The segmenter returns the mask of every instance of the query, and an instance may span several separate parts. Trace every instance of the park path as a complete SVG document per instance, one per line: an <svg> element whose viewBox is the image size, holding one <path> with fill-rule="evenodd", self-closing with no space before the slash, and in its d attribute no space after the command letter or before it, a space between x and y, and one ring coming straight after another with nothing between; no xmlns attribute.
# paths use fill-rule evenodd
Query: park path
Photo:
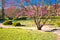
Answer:
<svg viewBox="0 0 60 40"><path fill-rule="evenodd" d="M0 23L0 27L3 28L17 28L26 29L37 30L37 28L35 27L21 27L15 26L17 27L14 26L2 25L2 23Z"/></svg>
<svg viewBox="0 0 60 40"><path fill-rule="evenodd" d="M37 30L37 28L35 27L16 27L12 26L2 25L2 23L0 23L0 27L5 28L17 28L26 29ZM57 34L57 40L60 40L60 34L60 28L56 28L57 29L59 29L59 30L53 31L53 33ZM48 26L46 25L42 28L43 30L43 31L55 29L55 28L52 28L48 27L49 25Z"/></svg>
<svg viewBox="0 0 60 40"><path fill-rule="evenodd" d="M60 40L60 35L57 35L57 40Z"/></svg>
<svg viewBox="0 0 60 40"><path fill-rule="evenodd" d="M60 30L56 30L58 31L53 32L57 34L57 40L60 40Z"/></svg>

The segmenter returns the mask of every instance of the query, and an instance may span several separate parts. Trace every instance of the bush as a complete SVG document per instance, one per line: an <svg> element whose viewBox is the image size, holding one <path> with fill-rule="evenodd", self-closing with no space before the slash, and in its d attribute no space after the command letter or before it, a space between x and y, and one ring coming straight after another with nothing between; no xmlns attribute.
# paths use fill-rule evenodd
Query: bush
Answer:
<svg viewBox="0 0 60 40"><path fill-rule="evenodd" d="M11 25L17 26L21 26L20 22L15 22Z"/></svg>
<svg viewBox="0 0 60 40"><path fill-rule="evenodd" d="M27 20L27 17L22 17L19 19L23 20Z"/></svg>
<svg viewBox="0 0 60 40"><path fill-rule="evenodd" d="M5 20L7 21L3 22L3 25L12 25L12 21L10 20Z"/></svg>
<svg viewBox="0 0 60 40"><path fill-rule="evenodd" d="M27 20L27 17L21 17L19 18L14 18L14 20Z"/></svg>
<svg viewBox="0 0 60 40"><path fill-rule="evenodd" d="M55 25L56 27L60 27L60 22L56 22Z"/></svg>

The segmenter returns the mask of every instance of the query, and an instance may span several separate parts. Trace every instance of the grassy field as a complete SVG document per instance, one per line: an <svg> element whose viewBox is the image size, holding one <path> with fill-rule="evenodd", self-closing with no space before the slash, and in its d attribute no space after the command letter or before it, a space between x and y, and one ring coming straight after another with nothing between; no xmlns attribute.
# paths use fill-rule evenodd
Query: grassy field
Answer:
<svg viewBox="0 0 60 40"><path fill-rule="evenodd" d="M0 40L56 40L56 35L52 33L46 32L40 32L31 30L27 30L17 29L0 29Z"/></svg>

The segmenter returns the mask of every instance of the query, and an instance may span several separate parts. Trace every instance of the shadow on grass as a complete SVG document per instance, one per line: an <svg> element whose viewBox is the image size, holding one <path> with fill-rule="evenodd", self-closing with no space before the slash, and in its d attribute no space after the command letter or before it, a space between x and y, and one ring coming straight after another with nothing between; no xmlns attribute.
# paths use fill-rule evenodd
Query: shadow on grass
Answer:
<svg viewBox="0 0 60 40"><path fill-rule="evenodd" d="M27 25L18 25L18 27L22 26L23 27ZM16 25L15 27L17 27Z"/></svg>
<svg viewBox="0 0 60 40"><path fill-rule="evenodd" d="M25 25L19 25L22 26L27 26Z"/></svg>
<svg viewBox="0 0 60 40"><path fill-rule="evenodd" d="M60 31L60 29L54 29L50 30L46 30L45 32L51 32Z"/></svg>
<svg viewBox="0 0 60 40"><path fill-rule="evenodd" d="M4 19L0 19L0 23L3 23L5 20Z"/></svg>

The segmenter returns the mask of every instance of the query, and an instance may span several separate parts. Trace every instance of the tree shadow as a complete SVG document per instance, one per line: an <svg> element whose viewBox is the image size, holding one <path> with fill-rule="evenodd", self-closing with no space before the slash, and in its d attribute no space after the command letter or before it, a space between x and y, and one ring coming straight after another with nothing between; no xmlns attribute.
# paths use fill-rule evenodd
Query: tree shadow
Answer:
<svg viewBox="0 0 60 40"><path fill-rule="evenodd" d="M23 27L27 25L18 25L18 27L22 26ZM16 25L15 27L17 27Z"/></svg>
<svg viewBox="0 0 60 40"><path fill-rule="evenodd" d="M19 25L22 26L27 26L25 25Z"/></svg>
<svg viewBox="0 0 60 40"><path fill-rule="evenodd" d="M54 29L50 31L54 32L57 31L59 30L60 32L60 29Z"/></svg>
<svg viewBox="0 0 60 40"><path fill-rule="evenodd" d="M0 23L3 23L4 21L4 19L0 19Z"/></svg>
<svg viewBox="0 0 60 40"><path fill-rule="evenodd" d="M54 32L60 30L60 29L54 29L50 30L46 30L45 32Z"/></svg>

